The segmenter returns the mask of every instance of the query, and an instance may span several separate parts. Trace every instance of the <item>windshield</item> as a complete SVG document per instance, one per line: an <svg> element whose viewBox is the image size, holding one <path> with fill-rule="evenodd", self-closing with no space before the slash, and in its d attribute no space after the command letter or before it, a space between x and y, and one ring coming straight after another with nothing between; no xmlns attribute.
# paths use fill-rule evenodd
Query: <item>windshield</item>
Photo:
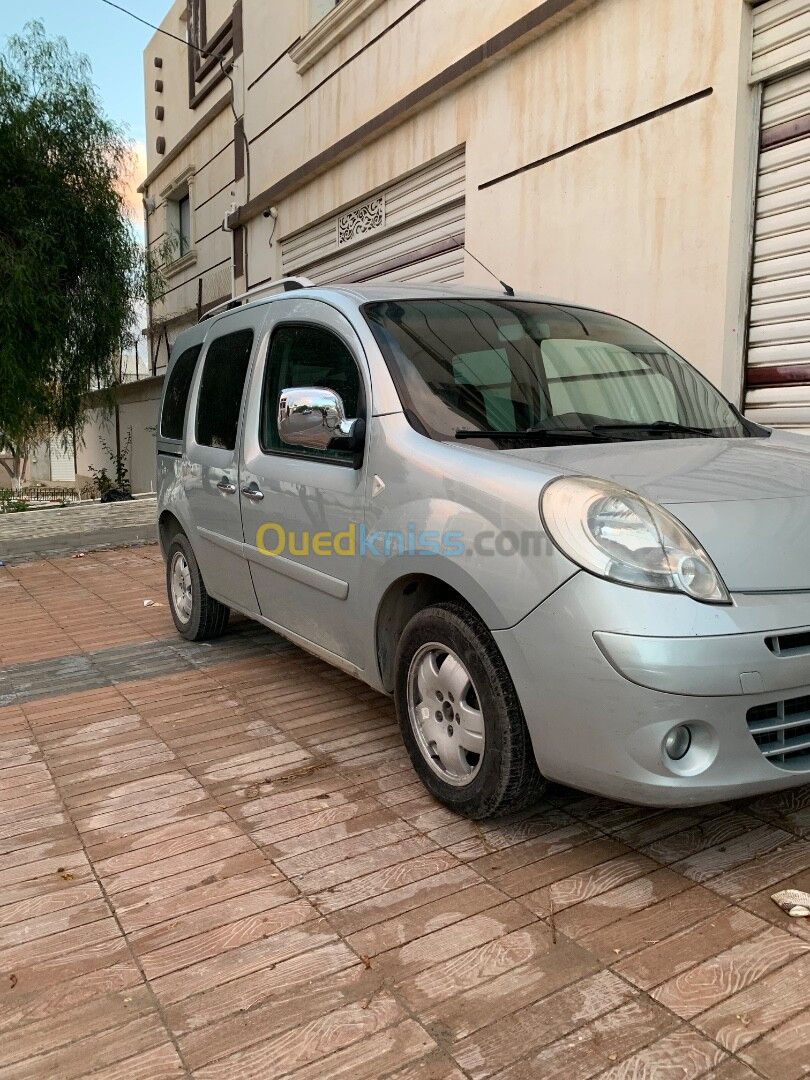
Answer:
<svg viewBox="0 0 810 1080"><path fill-rule="evenodd" d="M411 423L436 439L471 438L502 446L538 441L696 437L747 437L752 431L713 386L665 345L636 326L609 315L587 309L516 300L432 299L368 303L363 310L392 372Z"/></svg>

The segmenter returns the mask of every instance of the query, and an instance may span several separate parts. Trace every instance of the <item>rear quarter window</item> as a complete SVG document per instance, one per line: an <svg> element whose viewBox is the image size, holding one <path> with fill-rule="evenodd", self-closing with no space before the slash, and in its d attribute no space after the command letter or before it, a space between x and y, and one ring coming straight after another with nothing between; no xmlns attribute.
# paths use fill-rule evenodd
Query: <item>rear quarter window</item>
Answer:
<svg viewBox="0 0 810 1080"><path fill-rule="evenodd" d="M174 440L182 440L187 402L197 360L201 351L202 342L184 351L175 362L169 374L164 397L160 427L161 437Z"/></svg>
<svg viewBox="0 0 810 1080"><path fill-rule="evenodd" d="M227 334L215 339L209 344L203 367L197 410L196 429L196 440L198 444L231 451L235 449L240 410L253 342L253 331L246 329Z"/></svg>

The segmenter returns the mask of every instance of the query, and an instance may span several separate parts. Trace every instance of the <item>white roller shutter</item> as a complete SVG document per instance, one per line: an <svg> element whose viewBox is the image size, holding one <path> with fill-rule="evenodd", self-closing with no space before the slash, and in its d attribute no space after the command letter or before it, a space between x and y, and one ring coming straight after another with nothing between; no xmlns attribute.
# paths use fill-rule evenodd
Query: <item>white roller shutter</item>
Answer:
<svg viewBox="0 0 810 1080"><path fill-rule="evenodd" d="M753 16L754 24L753 39L752 80L759 81L778 76L810 62L810 0L769 0L755 8Z"/></svg>
<svg viewBox="0 0 810 1080"><path fill-rule="evenodd" d="M465 158L463 149L437 159L392 183L388 188L366 196L343 212L282 239L282 263L284 275L302 274L319 284L373 280L451 282L463 280L465 204Z"/></svg>
<svg viewBox="0 0 810 1080"><path fill-rule="evenodd" d="M74 457L72 447L65 451L60 439L51 439L49 448L50 456L50 475L51 481L57 481L73 483L76 478Z"/></svg>
<svg viewBox="0 0 810 1080"><path fill-rule="evenodd" d="M749 333L746 409L748 416L765 424L810 432L810 66L764 86Z"/></svg>

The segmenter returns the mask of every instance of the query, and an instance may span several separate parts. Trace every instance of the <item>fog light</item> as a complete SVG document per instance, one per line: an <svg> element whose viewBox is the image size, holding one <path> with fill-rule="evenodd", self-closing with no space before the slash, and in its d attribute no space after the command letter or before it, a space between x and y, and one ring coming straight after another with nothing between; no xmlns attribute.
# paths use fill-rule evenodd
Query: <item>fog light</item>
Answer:
<svg viewBox="0 0 810 1080"><path fill-rule="evenodd" d="M692 735L689 727L685 725L679 725L671 730L667 735L664 741L664 749L668 757L673 760L680 760L685 757L690 748L692 741Z"/></svg>

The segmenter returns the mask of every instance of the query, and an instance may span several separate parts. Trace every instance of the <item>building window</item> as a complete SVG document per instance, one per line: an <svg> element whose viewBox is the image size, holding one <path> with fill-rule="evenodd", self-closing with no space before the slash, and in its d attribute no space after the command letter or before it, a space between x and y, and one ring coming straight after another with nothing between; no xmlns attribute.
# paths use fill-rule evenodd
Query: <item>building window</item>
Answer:
<svg viewBox="0 0 810 1080"><path fill-rule="evenodd" d="M160 193L165 200L165 241L164 248L166 268L169 273L180 270L196 260L194 225L193 169L188 169Z"/></svg>
<svg viewBox="0 0 810 1080"><path fill-rule="evenodd" d="M169 240L171 261L183 259L192 249L191 206L189 189L187 183L170 193L167 200L167 232Z"/></svg>
<svg viewBox="0 0 810 1080"><path fill-rule="evenodd" d="M206 10L204 0L190 0L187 10L184 14L186 25L186 41L193 46L195 51L204 47L206 36L205 24Z"/></svg>
<svg viewBox="0 0 810 1080"><path fill-rule="evenodd" d="M338 43L366 20L386 0L310 0L307 11L309 20L307 29L301 40L290 48L289 53L299 74L303 74L319 60L334 50Z"/></svg>
<svg viewBox="0 0 810 1080"><path fill-rule="evenodd" d="M219 3L215 6L221 15L230 5L231 9L219 27L208 25L207 0L188 0L180 21L185 23L185 38L187 43L189 106L193 110L206 98L209 93L228 76L220 59L231 53L234 60L242 53L242 24L241 3Z"/></svg>
<svg viewBox="0 0 810 1080"><path fill-rule="evenodd" d="M188 192L177 201L178 211L178 257L183 257L191 250L191 227L190 200Z"/></svg>
<svg viewBox="0 0 810 1080"><path fill-rule="evenodd" d="M313 26L323 18L336 6L339 0L310 0L309 10L310 12L310 26Z"/></svg>

